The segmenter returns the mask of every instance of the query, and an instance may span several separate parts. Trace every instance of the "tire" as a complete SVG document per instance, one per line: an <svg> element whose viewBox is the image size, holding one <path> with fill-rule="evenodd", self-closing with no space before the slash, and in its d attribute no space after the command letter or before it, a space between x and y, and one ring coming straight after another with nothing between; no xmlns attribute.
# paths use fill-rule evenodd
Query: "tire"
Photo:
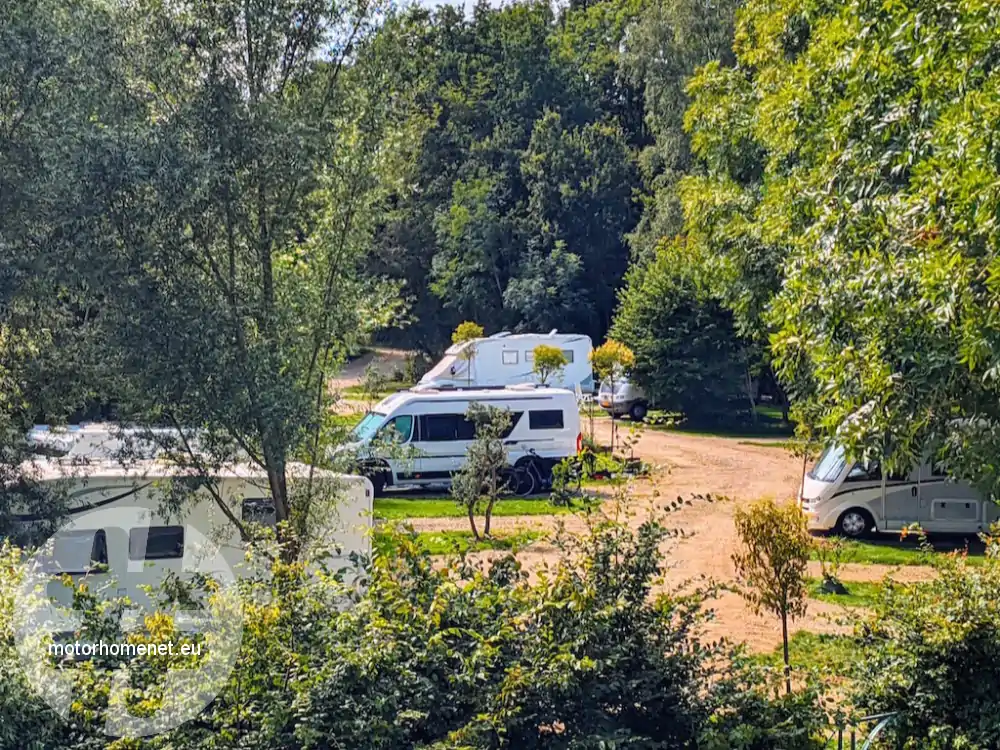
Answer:
<svg viewBox="0 0 1000 750"><path fill-rule="evenodd" d="M632 422L641 422L645 417L648 411L647 406L644 402L636 402L629 408L629 416Z"/></svg>
<svg viewBox="0 0 1000 750"><path fill-rule="evenodd" d="M387 481L384 473L378 472L380 473L373 474L368 477L373 486L373 495L377 498L383 496Z"/></svg>
<svg viewBox="0 0 1000 750"><path fill-rule="evenodd" d="M534 493L536 489L536 479L534 473L529 469L530 463L524 463L514 467L512 474L513 480L511 487L512 494L518 497L527 497Z"/></svg>
<svg viewBox="0 0 1000 750"><path fill-rule="evenodd" d="M838 519L834 530L837 535L852 539L862 538L868 535L874 525L874 520L871 514L867 510L860 508L852 508L843 512Z"/></svg>

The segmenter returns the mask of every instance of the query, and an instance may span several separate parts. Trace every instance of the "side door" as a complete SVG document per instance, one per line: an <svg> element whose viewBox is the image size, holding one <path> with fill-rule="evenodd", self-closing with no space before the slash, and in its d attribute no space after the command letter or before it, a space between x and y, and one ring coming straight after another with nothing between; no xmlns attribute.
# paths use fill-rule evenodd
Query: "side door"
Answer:
<svg viewBox="0 0 1000 750"><path fill-rule="evenodd" d="M921 467L917 466L904 473L890 473L886 476L882 523L877 526L883 530L900 530L916 522L923 524L924 520L920 504L919 480Z"/></svg>
<svg viewBox="0 0 1000 750"><path fill-rule="evenodd" d="M474 436L474 426L466 420L463 413L450 412L446 413L420 415L418 419L418 441L415 445L419 457L417 473L411 478L424 481L448 480L453 472L460 468L464 462L466 451Z"/></svg>
<svg viewBox="0 0 1000 750"><path fill-rule="evenodd" d="M983 505L981 495L971 486L961 482L952 481L942 469L928 463L922 469L920 488L921 504L926 510L927 518L923 525L929 531L963 533L977 532L983 525Z"/></svg>

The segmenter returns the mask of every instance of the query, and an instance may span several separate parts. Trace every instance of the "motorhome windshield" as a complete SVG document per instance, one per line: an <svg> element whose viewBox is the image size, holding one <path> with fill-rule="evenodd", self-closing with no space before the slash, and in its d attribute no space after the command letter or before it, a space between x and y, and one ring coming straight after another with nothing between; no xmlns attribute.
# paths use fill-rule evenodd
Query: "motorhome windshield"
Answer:
<svg viewBox="0 0 1000 750"><path fill-rule="evenodd" d="M838 445L831 445L824 450L813 468L808 475L811 478L818 481L829 482L834 482L842 472L846 464L846 458L844 448Z"/></svg>
<svg viewBox="0 0 1000 750"><path fill-rule="evenodd" d="M354 428L352 432L353 437L359 441L366 441L371 439L385 420L386 414L372 411L368 413Z"/></svg>

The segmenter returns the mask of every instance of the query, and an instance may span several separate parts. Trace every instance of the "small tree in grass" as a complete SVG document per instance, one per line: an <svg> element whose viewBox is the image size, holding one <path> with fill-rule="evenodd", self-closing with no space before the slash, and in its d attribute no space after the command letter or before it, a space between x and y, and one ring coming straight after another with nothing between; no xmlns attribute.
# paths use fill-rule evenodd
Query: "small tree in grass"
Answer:
<svg viewBox="0 0 1000 750"><path fill-rule="evenodd" d="M465 417L475 425L476 435L468 450L464 467L453 476L451 492L457 503L466 510L472 532L476 540L489 536L493 509L504 490L508 454L503 440L512 423L509 411L495 407L472 403ZM475 517L480 511L484 514L484 528L481 536L477 527Z"/></svg>
<svg viewBox="0 0 1000 750"><path fill-rule="evenodd" d="M782 627L784 670L787 693L791 694L788 624L788 619L803 616L806 611L806 569L814 542L808 532L805 515L797 505L790 503L779 505L769 498L755 502L746 509L736 508L734 521L741 548L732 557L738 573L750 585L741 592L755 613L770 612L780 616Z"/></svg>
<svg viewBox="0 0 1000 750"><path fill-rule="evenodd" d="M467 372L468 382L471 386L473 361L476 354L476 348L475 344L471 342L484 336L484 328L475 322L465 321L457 326L452 335L452 343L457 345L470 342L468 346L459 354L459 358L467 362Z"/></svg>
<svg viewBox="0 0 1000 750"><path fill-rule="evenodd" d="M548 385L555 376L562 373L568 362L567 358L563 351L557 347L542 344L535 347L533 351L533 366L532 370L542 385Z"/></svg>
<svg viewBox="0 0 1000 750"><path fill-rule="evenodd" d="M635 365L635 355L626 345L609 338L604 344L591 351L590 358L591 365L598 382L608 380L611 388L611 396L612 438L611 443L612 455L616 446L617 424L613 401L616 379L623 379Z"/></svg>

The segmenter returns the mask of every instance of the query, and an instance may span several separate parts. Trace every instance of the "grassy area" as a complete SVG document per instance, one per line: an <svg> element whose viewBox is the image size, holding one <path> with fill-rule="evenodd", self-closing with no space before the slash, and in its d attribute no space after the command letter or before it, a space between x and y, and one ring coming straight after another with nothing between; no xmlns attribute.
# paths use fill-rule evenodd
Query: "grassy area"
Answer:
<svg viewBox="0 0 1000 750"><path fill-rule="evenodd" d="M964 550L964 540L960 538L931 539L932 552L923 552L916 540L903 540L895 539L859 541L845 541L840 558L841 563L876 564L893 566L916 565L930 565L937 554ZM969 564L981 564L984 559L981 544L970 545ZM818 552L813 552L813 559L819 559Z"/></svg>
<svg viewBox="0 0 1000 750"><path fill-rule="evenodd" d="M794 633L790 639L790 663L794 669L819 669L831 674L848 676L853 665L858 661L860 648L850 636L813 633L809 631L801 630ZM782 647L778 646L773 652L756 657L760 663L778 668L783 664Z"/></svg>
<svg viewBox="0 0 1000 750"><path fill-rule="evenodd" d="M845 606L872 606L878 598L883 586L877 582L843 582L848 591L845 595L832 594L823 592L820 588L822 581L818 579L810 579L808 588L810 597L822 601Z"/></svg>
<svg viewBox="0 0 1000 750"><path fill-rule="evenodd" d="M417 534L417 543L431 555L454 554L469 551L496 550L517 550L530 544L544 536L542 531L522 531L515 534L494 537L476 542L471 531L445 531L441 532L424 532ZM383 554L392 550L391 535L384 533L375 533L374 542L376 550Z"/></svg>
<svg viewBox="0 0 1000 750"><path fill-rule="evenodd" d="M366 400L370 398L374 400L380 400L385 397L394 393L413 387L414 383L402 382L392 382L373 394L368 393L364 386L360 385L350 386L340 389L341 395L348 398Z"/></svg>
<svg viewBox="0 0 1000 750"><path fill-rule="evenodd" d="M382 497L374 499L374 514L376 518L390 520L400 520L409 518L466 517L466 512L452 499L448 497L432 498ZM547 496L530 499L501 499L494 508L493 517L526 516L563 514L584 508L583 502L579 502L572 508L555 506L548 502Z"/></svg>
<svg viewBox="0 0 1000 750"><path fill-rule="evenodd" d="M782 421L781 408L770 406L758 406L756 410L757 416L756 424L734 415L733 421L707 424L682 421L671 424L648 425L651 429L695 435L732 438L790 438L794 433L794 425ZM678 414L677 418L683 417Z"/></svg>

